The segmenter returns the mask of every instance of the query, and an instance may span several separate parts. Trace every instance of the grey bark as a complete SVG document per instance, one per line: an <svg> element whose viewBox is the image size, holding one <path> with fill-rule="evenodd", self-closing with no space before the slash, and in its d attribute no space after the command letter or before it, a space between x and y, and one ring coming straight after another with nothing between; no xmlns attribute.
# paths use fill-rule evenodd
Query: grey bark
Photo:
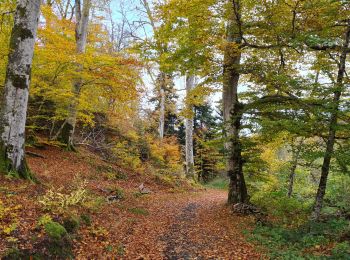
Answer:
<svg viewBox="0 0 350 260"><path fill-rule="evenodd" d="M18 0L14 20L14 24L10 40L10 50L6 74L4 96L1 118L1 168L5 171L14 171L19 173L20 177L26 178L30 178L30 174L25 161L25 129L31 72L32 62L36 35L39 18L41 0Z"/></svg>
<svg viewBox="0 0 350 260"><path fill-rule="evenodd" d="M159 138L162 140L164 137L165 119L165 102L166 97L165 92L166 82L166 75L163 73L161 73L160 76L160 102L159 125Z"/></svg>
<svg viewBox="0 0 350 260"><path fill-rule="evenodd" d="M194 164L193 143L193 131L194 125L193 116L190 117L185 119L186 139L185 149L186 151L186 173L187 177L192 178L194 177ZM187 75L186 78L186 93L187 97L189 96L191 92L194 87L195 81L195 77L192 75ZM193 106L189 104L189 108L192 112Z"/></svg>
<svg viewBox="0 0 350 260"><path fill-rule="evenodd" d="M74 82L72 87L72 91L73 97L68 109L68 115L64 125L59 136L60 141L67 145L67 150L74 150L74 136L77 118L79 102L80 93L82 85L82 79L78 77ZM88 30L89 19L91 6L91 0L84 0L82 5L80 0L75 0L75 6L76 26L75 30L76 44L76 50L77 54L85 53L86 49ZM83 68L82 64L77 64L77 72L82 72Z"/></svg>
<svg viewBox="0 0 350 260"><path fill-rule="evenodd" d="M226 142L225 144L225 148L228 153L227 166L227 172L230 179L228 199L228 203L232 204L239 203L243 203L247 202L248 198L246 186L243 173L243 166L242 151L240 139L241 115L241 106L238 99L238 86L240 75L239 70L241 59L241 51L233 51L232 44L239 45L242 43L242 38L240 32L240 5L239 1L228 1L232 9L230 18L228 22L227 31L227 46L225 47L224 60L223 85L223 112Z"/></svg>
<svg viewBox="0 0 350 260"><path fill-rule="evenodd" d="M164 137L165 120L165 116L166 104L165 105L166 97L165 88L166 88L169 75L166 74L162 68L160 68L160 81L161 79L160 88L160 106L159 125L159 129L158 127L159 134L159 138L162 140ZM156 25L155 18L152 13L152 11L148 0L141 0L141 4L142 3L144 7L151 26L154 33L156 33L157 29ZM162 44L161 42L157 40L156 43L157 48L160 56L164 53L165 53L167 49L166 44Z"/></svg>
<svg viewBox="0 0 350 260"><path fill-rule="evenodd" d="M336 132L336 128L338 123L338 119L340 100L344 86L344 78L346 71L346 61L350 40L350 20L348 23L344 38L344 42L342 48L338 66L337 80L335 86L333 97L333 108L331 114L329 125L329 131L327 140L326 145L326 150L324 155L323 164L321 170L321 176L318 189L316 196L312 219L319 220L325 194L329 172L331 160L333 156Z"/></svg>

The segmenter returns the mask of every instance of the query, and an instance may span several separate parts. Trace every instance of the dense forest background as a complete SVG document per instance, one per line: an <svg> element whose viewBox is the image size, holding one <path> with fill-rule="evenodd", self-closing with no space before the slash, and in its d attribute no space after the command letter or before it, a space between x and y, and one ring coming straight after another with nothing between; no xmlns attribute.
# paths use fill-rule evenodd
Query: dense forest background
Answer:
<svg viewBox="0 0 350 260"><path fill-rule="evenodd" d="M346 0L226 0L113 1L75 0L0 0L0 89L2 96L0 168L4 174L0 200L0 237L7 241L3 253L17 240L16 231L20 219L6 194L17 181L41 186L47 181L36 164L48 157L44 149L58 149L73 157L94 154L103 162L113 165L107 172L107 182L123 180L129 189L128 174L152 178L146 186L137 186L141 195L151 193L153 181L167 185L173 190L228 189L227 204L235 214L254 215L254 222L246 232L247 239L268 257L276 259L350 259L350 117L348 59L350 48L350 2ZM63 218L71 218L72 206L81 207L86 187L79 185L56 194L51 184L37 194L39 208L45 212L40 219L43 233L55 243L68 243L65 235L59 234ZM123 188L113 189L113 196L123 197ZM116 178L113 166L121 169ZM26 158L36 158L35 164ZM54 256L60 252L50 251Z"/></svg>

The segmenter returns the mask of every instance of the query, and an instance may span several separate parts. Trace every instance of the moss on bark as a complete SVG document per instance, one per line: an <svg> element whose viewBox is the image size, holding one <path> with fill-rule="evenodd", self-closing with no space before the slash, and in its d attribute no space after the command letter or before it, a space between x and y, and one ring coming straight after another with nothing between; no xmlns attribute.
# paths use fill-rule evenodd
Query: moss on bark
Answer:
<svg viewBox="0 0 350 260"><path fill-rule="evenodd" d="M67 121L63 127L61 132L58 138L58 142L59 141L66 145L66 149L69 151L77 152L73 142L72 131L73 133L73 126L69 123Z"/></svg>
<svg viewBox="0 0 350 260"><path fill-rule="evenodd" d="M37 182L37 180L34 175L30 170L26 161L25 156L23 159L20 166L16 170L13 166L10 159L9 159L7 155L6 148L4 145L1 145L0 152L0 172L5 175L9 174L12 176L23 179L28 180L35 182Z"/></svg>

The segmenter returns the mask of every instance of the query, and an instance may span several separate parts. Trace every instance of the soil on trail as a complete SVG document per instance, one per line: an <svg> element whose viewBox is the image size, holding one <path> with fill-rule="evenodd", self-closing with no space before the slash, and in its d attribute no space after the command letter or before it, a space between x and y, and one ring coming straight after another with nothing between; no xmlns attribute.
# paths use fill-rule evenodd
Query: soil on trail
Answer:
<svg viewBox="0 0 350 260"><path fill-rule="evenodd" d="M246 217L232 215L229 210L225 205L226 199L226 195L225 191L210 190L196 193L172 194L165 194L151 200L148 205L143 205L148 208L150 213L147 221L141 222L135 226L130 234L125 240L126 250L125 259L239 259L260 259L263 257L254 250L253 246L246 242L241 232L247 227L251 220Z"/></svg>

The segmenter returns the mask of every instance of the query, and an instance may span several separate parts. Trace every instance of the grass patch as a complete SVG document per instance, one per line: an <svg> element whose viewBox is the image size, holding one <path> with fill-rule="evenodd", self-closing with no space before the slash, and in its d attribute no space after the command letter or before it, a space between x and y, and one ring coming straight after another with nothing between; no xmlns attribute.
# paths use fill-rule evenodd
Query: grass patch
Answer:
<svg viewBox="0 0 350 260"><path fill-rule="evenodd" d="M222 178L217 178L205 184L205 187L213 189L227 190L229 185L229 180L226 178L224 178L220 177Z"/></svg>
<svg viewBox="0 0 350 260"><path fill-rule="evenodd" d="M136 215L145 215L143 216L149 215L149 214L148 210L141 208L129 208L128 210L132 213Z"/></svg>

